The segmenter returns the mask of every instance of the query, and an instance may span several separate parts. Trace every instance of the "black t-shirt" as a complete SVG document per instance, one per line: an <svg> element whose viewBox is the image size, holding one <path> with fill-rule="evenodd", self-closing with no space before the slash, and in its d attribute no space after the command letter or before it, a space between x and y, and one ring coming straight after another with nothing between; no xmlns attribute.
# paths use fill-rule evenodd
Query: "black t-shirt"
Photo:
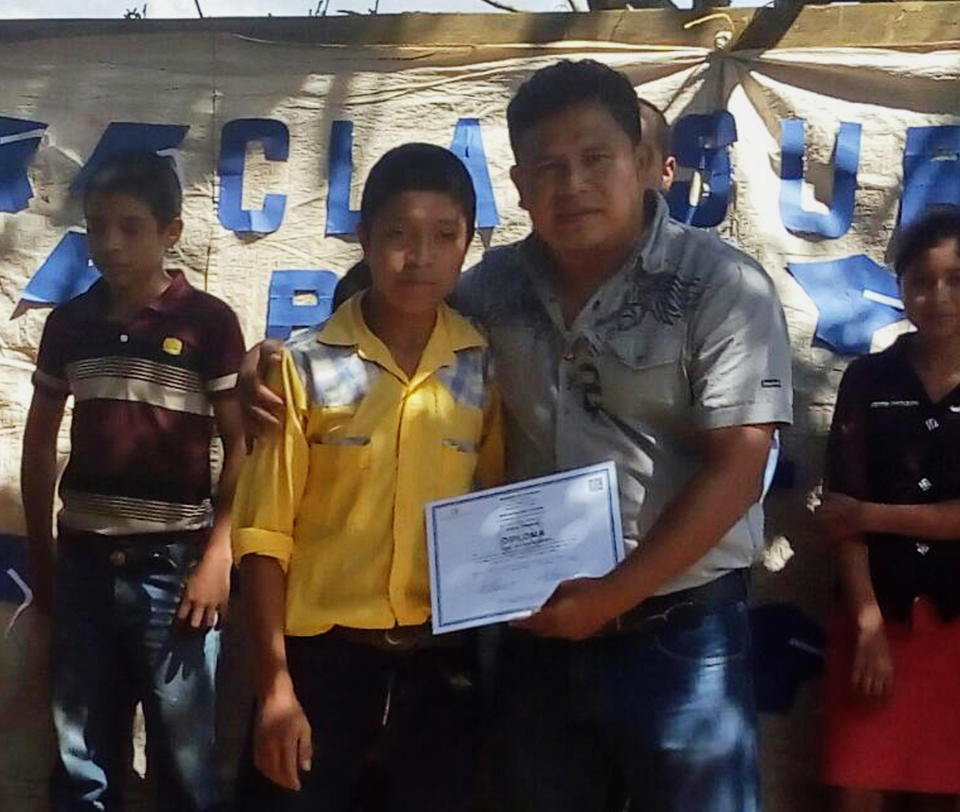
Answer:
<svg viewBox="0 0 960 812"><path fill-rule="evenodd" d="M840 386L828 444L826 488L861 500L889 504L931 504L960 497L960 386L934 404L908 361L908 347L914 336L904 335L887 351L857 359L848 367ZM929 596L945 621L960 616L960 542L931 540L884 534L868 534L867 540L872 581L883 616L894 620L909 621L914 597Z"/></svg>

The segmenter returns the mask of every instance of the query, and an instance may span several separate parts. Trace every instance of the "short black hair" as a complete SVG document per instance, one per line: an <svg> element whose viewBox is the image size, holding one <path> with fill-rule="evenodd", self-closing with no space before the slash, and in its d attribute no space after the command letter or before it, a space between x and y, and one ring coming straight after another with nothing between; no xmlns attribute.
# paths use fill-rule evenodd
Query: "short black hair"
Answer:
<svg viewBox="0 0 960 812"><path fill-rule="evenodd" d="M166 227L181 213L182 201L182 188L172 159L149 152L120 152L108 156L93 173L84 189L83 200L85 209L93 195L124 194L137 199L146 204L161 227Z"/></svg>
<svg viewBox="0 0 960 812"><path fill-rule="evenodd" d="M538 70L521 85L507 107L508 132L512 149L516 158L519 144L524 134L545 119L574 105L587 102L597 102L603 106L636 145L641 140L642 126L639 101L634 87L625 75L597 61L588 59L576 61L563 60Z"/></svg>
<svg viewBox="0 0 960 812"><path fill-rule="evenodd" d="M345 302L355 294L372 286L372 272L364 259L353 265L339 280L335 288L332 301L332 311L336 310Z"/></svg>
<svg viewBox="0 0 960 812"><path fill-rule="evenodd" d="M899 280L919 258L929 250L951 240L955 240L960 253L960 207L942 205L929 207L920 218L905 229L896 239L893 266Z"/></svg>
<svg viewBox="0 0 960 812"><path fill-rule="evenodd" d="M378 212L397 194L407 191L427 191L445 194L459 206L466 220L468 242L474 235L476 212L476 194L470 174L461 159L447 149L435 145L423 143L407 143L388 151L373 166L364 185L361 202L361 222L369 229Z"/></svg>
<svg viewBox="0 0 960 812"><path fill-rule="evenodd" d="M653 143L657 151L664 158L673 154L672 139L672 130L663 112L654 104L648 100L641 97L638 101L640 106L641 118L643 125L643 139Z"/></svg>

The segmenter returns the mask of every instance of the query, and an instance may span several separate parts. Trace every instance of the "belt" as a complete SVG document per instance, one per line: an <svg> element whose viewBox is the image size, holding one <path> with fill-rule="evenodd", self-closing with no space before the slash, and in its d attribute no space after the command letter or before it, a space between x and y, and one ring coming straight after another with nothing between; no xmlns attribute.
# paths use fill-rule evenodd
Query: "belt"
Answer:
<svg viewBox="0 0 960 812"><path fill-rule="evenodd" d="M608 634L615 634L649 630L653 627L690 612L699 615L702 611L718 605L746 599L748 590L749 570L745 569L732 570L720 577L703 585L662 595L652 596L620 616L604 631Z"/></svg>
<svg viewBox="0 0 960 812"><path fill-rule="evenodd" d="M208 537L207 531L181 531L174 533L128 535L119 536L62 530L58 533L58 543L63 548L77 551L84 556L117 569L145 571L160 573L173 573L190 564L203 553Z"/></svg>
<svg viewBox="0 0 960 812"><path fill-rule="evenodd" d="M454 647L462 645L467 640L467 633L455 632L437 636L432 633L432 627L430 623L410 626L397 626L386 629L365 629L341 626L333 626L323 637L352 644L372 647L382 651L395 652L402 652L416 649Z"/></svg>

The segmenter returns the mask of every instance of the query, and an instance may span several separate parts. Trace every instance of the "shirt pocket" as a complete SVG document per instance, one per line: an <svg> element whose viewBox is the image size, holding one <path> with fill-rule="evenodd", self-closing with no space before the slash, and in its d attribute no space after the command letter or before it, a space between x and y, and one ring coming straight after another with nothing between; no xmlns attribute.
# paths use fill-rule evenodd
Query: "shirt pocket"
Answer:
<svg viewBox="0 0 960 812"><path fill-rule="evenodd" d="M311 443L309 447L309 473L304 499L308 503L304 512L313 518L314 522L335 530L364 519L362 513L368 508L363 497L363 489L369 475L371 454L369 437L355 436L338 436Z"/></svg>
<svg viewBox="0 0 960 812"><path fill-rule="evenodd" d="M445 437L441 442L438 490L444 495L439 498L464 494L473 490L479 450L478 443L473 440L467 440L454 437Z"/></svg>
<svg viewBox="0 0 960 812"><path fill-rule="evenodd" d="M682 363L682 344L668 336L642 345L635 336L626 335L610 340L606 351L598 357L597 362L601 390L600 399L605 410L629 424L654 412L670 411L679 406L686 407L689 402L689 394Z"/></svg>

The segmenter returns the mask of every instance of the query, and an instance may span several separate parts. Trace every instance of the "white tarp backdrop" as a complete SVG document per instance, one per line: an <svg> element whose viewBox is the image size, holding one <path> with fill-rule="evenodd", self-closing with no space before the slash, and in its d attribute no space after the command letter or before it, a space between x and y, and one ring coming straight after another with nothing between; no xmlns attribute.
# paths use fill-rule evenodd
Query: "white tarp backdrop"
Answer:
<svg viewBox="0 0 960 812"><path fill-rule="evenodd" d="M509 179L510 155L504 111L514 89L534 70L559 58L597 58L628 74L640 94L663 108L670 120L727 110L735 121L736 141L724 146L723 127L700 140L706 193L721 198L719 231L759 259L775 281L787 314L797 360L797 438L824 430L841 360L813 338L821 308L833 312L834 330L853 332L853 343L882 345L905 326L888 314L896 294L868 263L867 278L834 263L835 289L821 283L813 299L787 270L788 263L825 262L863 255L881 265L899 215L907 136L911 128L938 127L926 171L941 177L932 197L960 194L960 164L950 146L960 124L960 48L924 52L862 48L812 48L723 53L701 48L668 48L568 42L557 45L464 47L303 45L200 32L124 34L6 42L0 50L0 144L0 191L17 173L16 161L2 152L35 123L46 126L26 169L33 194L19 211L0 212L0 435L0 533L23 533L18 477L21 435L31 394L30 375L47 309L33 309L10 321L23 290L69 231L83 231L82 211L70 186L112 122L187 126L176 157L185 185L185 233L170 262L185 268L192 283L226 299L238 312L249 344L264 336L271 273L286 269L327 269L340 274L360 256L357 245L342 236L327 235L331 130L336 121L353 123L351 203L356 207L363 178L374 160L390 147L411 139L450 145L460 119L477 119L499 221L488 237L494 245L521 238L529 226ZM287 160L266 160L261 143L247 145L242 208L260 210L267 194L287 195L281 223L272 233L236 233L223 225L219 216L221 133L229 121L254 118L281 121L290 134ZM792 186L811 216L798 210L781 178L781 141L788 118L805 120L805 176ZM862 302L882 308L878 328L859 326ZM783 221L790 218L838 237L790 232ZM851 219L841 199L856 183ZM851 125L859 125L859 150L851 153ZM725 208L722 188L725 173L731 181ZM483 252L479 235L469 260ZM913 190L923 198L921 171ZM787 440L787 454L804 442ZM731 171L724 173L723 155L728 153Z"/></svg>

